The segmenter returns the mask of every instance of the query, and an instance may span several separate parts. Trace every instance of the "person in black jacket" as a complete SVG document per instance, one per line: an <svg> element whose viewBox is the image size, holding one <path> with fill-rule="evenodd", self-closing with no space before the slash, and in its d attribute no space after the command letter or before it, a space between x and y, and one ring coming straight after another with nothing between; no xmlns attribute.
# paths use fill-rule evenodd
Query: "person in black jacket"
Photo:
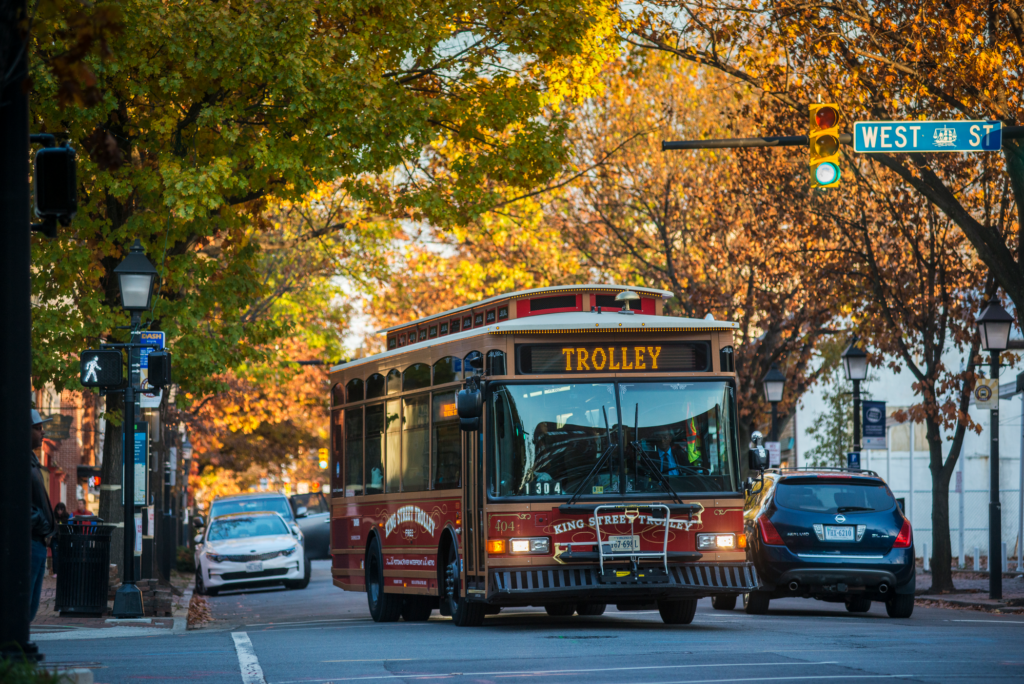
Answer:
<svg viewBox="0 0 1024 684"><path fill-rule="evenodd" d="M34 620L38 609L43 581L45 575L48 541L55 531L53 511L47 494L41 466L34 452L30 452L32 467L31 477L32 481L31 504L31 570L32 592L30 604L30 621ZM49 418L44 420L36 410L32 408L32 450L41 448L43 440L43 425Z"/></svg>

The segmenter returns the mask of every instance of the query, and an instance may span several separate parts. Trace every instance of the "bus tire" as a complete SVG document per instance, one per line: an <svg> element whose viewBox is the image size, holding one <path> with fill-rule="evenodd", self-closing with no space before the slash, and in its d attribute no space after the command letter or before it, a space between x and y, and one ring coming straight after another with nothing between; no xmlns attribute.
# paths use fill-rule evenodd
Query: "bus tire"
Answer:
<svg viewBox="0 0 1024 684"><path fill-rule="evenodd" d="M445 568L444 601L447 601L453 623L461 627L482 625L485 616L486 606L481 603L469 602L461 597L461 579L460 566L456 544L453 539L448 548L447 562Z"/></svg>
<svg viewBox="0 0 1024 684"><path fill-rule="evenodd" d="M420 622L429 620L435 606L435 602L431 597L421 596L407 596L402 604L401 615L404 621L411 622Z"/></svg>
<svg viewBox="0 0 1024 684"><path fill-rule="evenodd" d="M667 624L690 624L694 618L697 605L697 599L676 599L672 600L658 600L658 609L664 623Z"/></svg>
<svg viewBox="0 0 1024 684"><path fill-rule="evenodd" d="M581 616L599 616L604 614L607 604L603 603L578 603L576 606L576 613Z"/></svg>
<svg viewBox="0 0 1024 684"><path fill-rule="evenodd" d="M745 608L745 613L753 615L762 615L767 614L769 607L771 597L767 592L755 591L751 591L748 596Z"/></svg>
<svg viewBox="0 0 1024 684"><path fill-rule="evenodd" d="M714 610L730 611L735 609L737 601L736 595L716 595L712 597L712 606Z"/></svg>
<svg viewBox="0 0 1024 684"><path fill-rule="evenodd" d="M365 573L369 612L374 622L392 622L397 621L401 614L403 601L402 596L395 594L390 594L384 591L383 562L379 539L375 535L369 545L365 559Z"/></svg>
<svg viewBox="0 0 1024 684"><path fill-rule="evenodd" d="M545 610L549 616L558 617L566 617L573 616L576 611L576 604L568 603L560 603L558 604L545 604L544 606Z"/></svg>

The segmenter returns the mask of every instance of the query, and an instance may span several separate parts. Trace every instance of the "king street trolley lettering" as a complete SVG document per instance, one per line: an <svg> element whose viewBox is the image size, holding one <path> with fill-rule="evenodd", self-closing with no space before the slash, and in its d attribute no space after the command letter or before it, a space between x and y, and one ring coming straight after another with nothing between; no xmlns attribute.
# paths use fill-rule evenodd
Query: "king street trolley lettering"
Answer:
<svg viewBox="0 0 1024 684"><path fill-rule="evenodd" d="M604 371L627 372L705 372L711 371L709 345L705 342L689 342L685 343L667 343L659 345L611 344L577 346L541 344L535 345L517 345L517 362L519 374L554 374L598 372Z"/></svg>
<svg viewBox="0 0 1024 684"><path fill-rule="evenodd" d="M598 521L595 516L590 516L585 523L582 519L571 520L563 523L554 524L554 533L558 535L575 530L582 530L585 526L594 529ZM688 531L691 526L701 524L700 514L693 520L671 519L668 524L671 529ZM600 517L600 524L606 526L631 524L625 515L609 515ZM641 525L665 526L665 519L646 515L639 515L634 520Z"/></svg>
<svg viewBox="0 0 1024 684"><path fill-rule="evenodd" d="M389 518L385 524L385 536L389 536L395 529L399 525L406 522L411 522L419 525L431 536L433 536L436 524L434 520L423 510L417 506L410 505L401 507Z"/></svg>

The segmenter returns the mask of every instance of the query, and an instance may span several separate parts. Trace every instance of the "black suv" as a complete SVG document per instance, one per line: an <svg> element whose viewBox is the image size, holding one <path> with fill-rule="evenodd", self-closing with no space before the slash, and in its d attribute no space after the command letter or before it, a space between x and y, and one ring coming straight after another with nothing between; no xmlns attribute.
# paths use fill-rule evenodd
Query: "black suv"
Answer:
<svg viewBox="0 0 1024 684"><path fill-rule="evenodd" d="M769 469L749 489L744 515L749 559L754 563L762 585L749 595L745 611L751 614L766 614L771 598L794 596L845 603L848 612L868 612L872 601L883 601L889 617L908 618L913 613L916 571L911 526L884 481L872 471L819 468L783 470Z"/></svg>

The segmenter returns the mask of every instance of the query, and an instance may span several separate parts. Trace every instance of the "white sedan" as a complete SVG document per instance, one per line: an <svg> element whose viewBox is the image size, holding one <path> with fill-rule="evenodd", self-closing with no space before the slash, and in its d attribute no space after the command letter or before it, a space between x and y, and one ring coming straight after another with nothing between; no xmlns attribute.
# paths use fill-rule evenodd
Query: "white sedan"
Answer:
<svg viewBox="0 0 1024 684"><path fill-rule="evenodd" d="M255 512L225 515L214 519L198 540L195 554L196 568L196 593L215 596L220 590L255 584L263 585L283 583L289 589L303 589L308 585L310 576L310 562L304 556L303 545L280 514L272 512Z"/></svg>

